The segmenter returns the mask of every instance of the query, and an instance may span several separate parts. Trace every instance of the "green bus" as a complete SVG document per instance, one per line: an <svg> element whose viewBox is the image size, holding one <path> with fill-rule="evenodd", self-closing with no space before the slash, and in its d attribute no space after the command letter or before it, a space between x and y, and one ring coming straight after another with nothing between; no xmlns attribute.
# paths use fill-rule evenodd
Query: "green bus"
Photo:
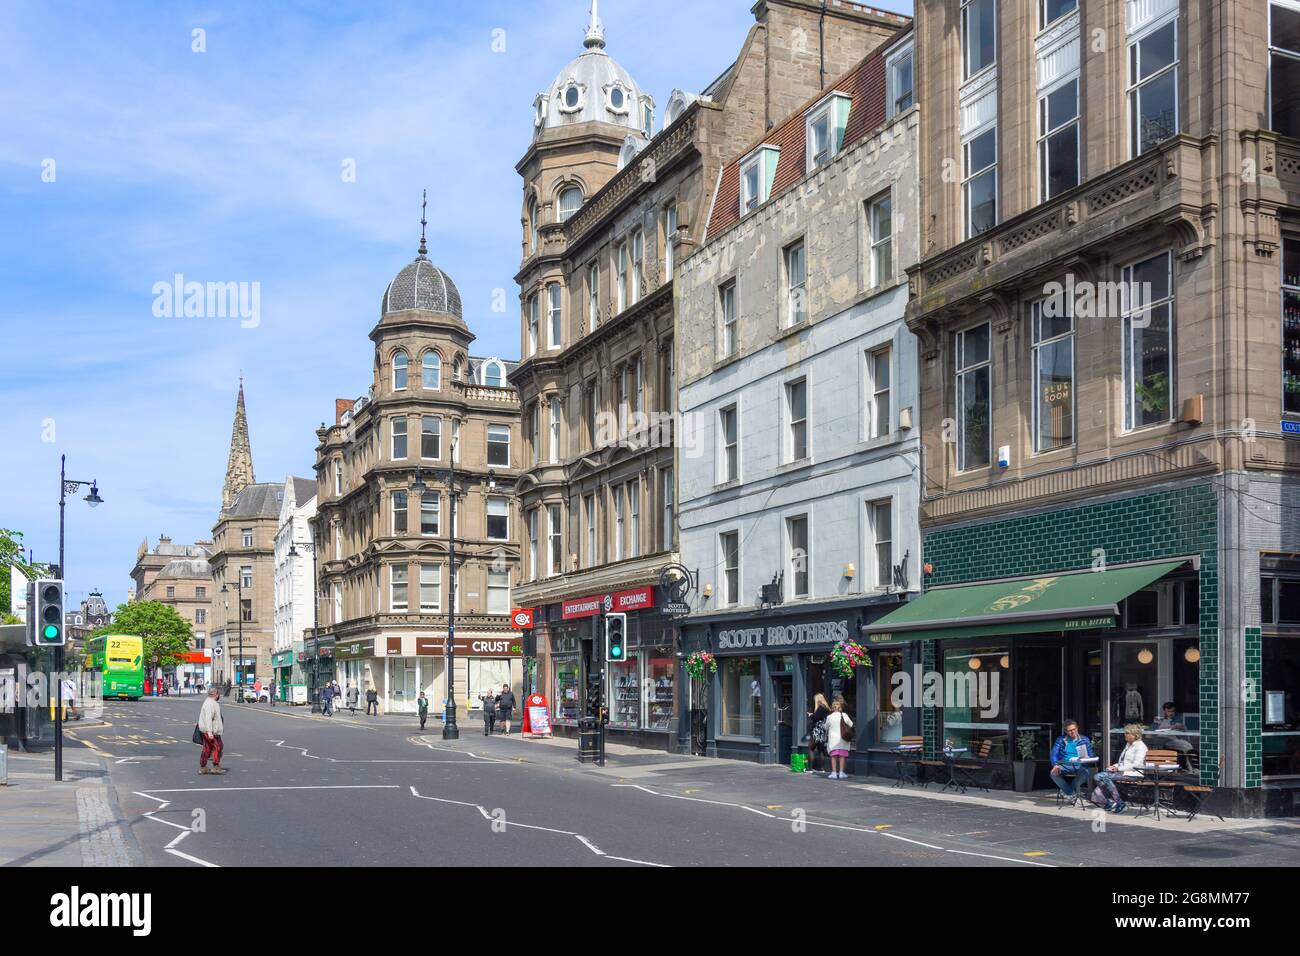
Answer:
<svg viewBox="0 0 1300 956"><path fill-rule="evenodd" d="M105 699L112 697L136 700L142 696L144 679L143 643L141 637L129 635L104 635L86 640L84 670L98 672L102 679L102 694Z"/></svg>

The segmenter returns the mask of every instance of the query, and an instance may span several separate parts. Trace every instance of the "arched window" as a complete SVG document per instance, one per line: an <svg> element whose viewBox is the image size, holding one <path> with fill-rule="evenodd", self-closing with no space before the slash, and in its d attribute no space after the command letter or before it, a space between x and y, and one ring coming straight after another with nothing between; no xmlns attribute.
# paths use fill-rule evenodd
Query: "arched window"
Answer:
<svg viewBox="0 0 1300 956"><path fill-rule="evenodd" d="M570 186L563 189L560 194L558 206L559 210L558 221L564 222L578 211L582 203L582 193L580 188L576 186Z"/></svg>
<svg viewBox="0 0 1300 956"><path fill-rule="evenodd" d="M536 253L538 246L538 231L539 227L538 218L539 211L535 200L530 200L528 206L529 253Z"/></svg>
<svg viewBox="0 0 1300 956"><path fill-rule="evenodd" d="M408 358L405 351L400 350L393 355L393 387L394 391L401 390L407 389L408 369Z"/></svg>
<svg viewBox="0 0 1300 956"><path fill-rule="evenodd" d="M493 360L489 360L484 363L482 372L483 384L489 387L503 387L503 370L500 362Z"/></svg>
<svg viewBox="0 0 1300 956"><path fill-rule="evenodd" d="M463 380L463 359L461 356L457 356L454 361L453 368L453 375L455 380L459 382Z"/></svg>
<svg viewBox="0 0 1300 956"><path fill-rule="evenodd" d="M422 384L424 389L435 390L440 389L440 355L435 351L429 350L424 353L422 361Z"/></svg>

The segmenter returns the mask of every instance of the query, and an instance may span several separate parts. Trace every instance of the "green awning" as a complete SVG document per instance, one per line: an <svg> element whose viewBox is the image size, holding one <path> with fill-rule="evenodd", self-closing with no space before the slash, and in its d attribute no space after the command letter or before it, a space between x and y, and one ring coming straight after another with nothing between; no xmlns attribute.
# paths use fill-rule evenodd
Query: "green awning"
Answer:
<svg viewBox="0 0 1300 956"><path fill-rule="evenodd" d="M1119 601L1187 563L1187 559L1101 570L1037 576L995 583L935 588L862 629L869 644L899 643L921 639L939 639L1096 629L1115 627Z"/></svg>

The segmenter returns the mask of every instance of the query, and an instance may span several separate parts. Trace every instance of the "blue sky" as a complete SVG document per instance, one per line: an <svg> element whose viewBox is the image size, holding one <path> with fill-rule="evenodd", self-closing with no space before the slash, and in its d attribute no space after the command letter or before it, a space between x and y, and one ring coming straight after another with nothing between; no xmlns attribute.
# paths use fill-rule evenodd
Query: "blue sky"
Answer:
<svg viewBox="0 0 1300 956"><path fill-rule="evenodd" d="M371 381L371 331L386 283L417 251L421 188L429 188L429 256L457 281L478 353L517 357L519 335L514 276L519 260L521 182L513 167L530 142L533 99L582 48L588 0L165 3L115 2L8 3L0 6L0 325L9 356L4 375L0 526L21 530L39 560L56 560L59 454L68 454L70 478L98 480L105 505L93 510L76 498L68 506L67 559L70 602L98 587L111 605L124 600L137 545L164 532L180 542L209 537L217 514L239 374L244 376L256 476L262 482L311 475L316 426L333 416L333 399L362 395ZM600 7L609 51L664 108L673 87L699 91L733 60L753 19L750 0L605 0ZM155 318L153 286L179 273L188 280L260 283L260 325L245 329L237 318ZM490 310L495 289L505 289L507 311ZM206 53L192 51L194 29L205 31ZM341 176L346 160L355 160L355 183Z"/></svg>

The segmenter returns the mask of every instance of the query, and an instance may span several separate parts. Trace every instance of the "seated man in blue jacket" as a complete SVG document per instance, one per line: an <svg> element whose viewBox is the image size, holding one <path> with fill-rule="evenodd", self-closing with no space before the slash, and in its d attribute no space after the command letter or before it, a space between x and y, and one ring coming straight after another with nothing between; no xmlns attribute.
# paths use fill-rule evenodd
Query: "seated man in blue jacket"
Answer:
<svg viewBox="0 0 1300 956"><path fill-rule="evenodd" d="M1082 758L1095 756L1091 741L1085 736L1081 735L1076 721L1070 719L1065 722L1063 735L1057 738L1051 749L1050 757L1052 764L1050 775L1053 782L1067 798L1075 799L1077 787L1086 785L1092 773L1089 766L1076 762Z"/></svg>

